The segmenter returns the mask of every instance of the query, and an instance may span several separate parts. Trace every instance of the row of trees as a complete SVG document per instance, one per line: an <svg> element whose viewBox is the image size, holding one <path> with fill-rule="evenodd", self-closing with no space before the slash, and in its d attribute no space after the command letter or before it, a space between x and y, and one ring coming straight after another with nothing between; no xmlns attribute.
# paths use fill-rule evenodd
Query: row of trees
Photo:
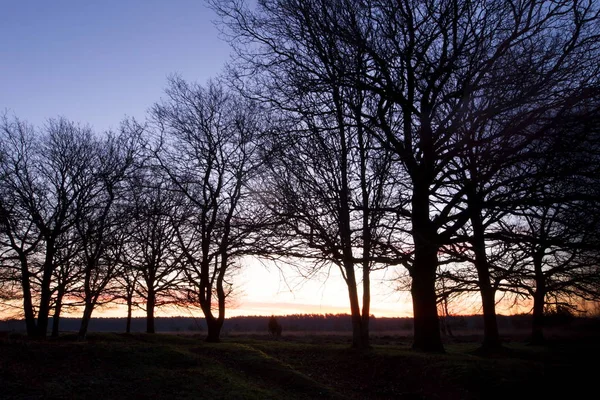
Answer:
<svg viewBox="0 0 600 400"><path fill-rule="evenodd" d="M237 55L221 82L203 87L172 78L164 100L153 107L145 124L124 123L119 133L99 139L85 129L60 118L39 131L18 120L5 118L2 124L0 226L2 296L22 299L29 334L45 336L51 307L57 322L62 306L85 305L80 335L85 335L89 318L97 305L120 298L131 307L142 302L148 314L148 332L152 332L153 309L168 302L200 306L207 320L208 340L218 340L232 286L231 273L242 257L252 255L281 260L303 259L309 274L324 266L337 265L347 283L355 348L369 345L370 272L394 265L404 265L413 301L415 349L443 352L437 308L466 293L479 293L484 317L484 346L492 350L501 346L495 308L499 295L532 301L534 341L542 341L543 314L548 307L578 306L580 300L599 300L600 146L599 11L593 1L516 1L260 0L254 11L238 0L211 2Z"/></svg>
<svg viewBox="0 0 600 400"><path fill-rule="evenodd" d="M79 336L85 337L92 312L98 306L112 301L127 304L129 321L134 307L141 306L147 311L147 331L153 333L155 308L166 304L193 305L201 308L207 320L209 340L217 342L224 317L226 300L232 289L229 274L242 254L249 254L259 236L256 227L266 215L249 202L247 181L258 171L259 157L256 136L262 122L262 114L257 107L213 84L205 88L173 78L167 91L168 99L155 105L146 127L133 122L124 123L119 133L109 133L103 138L94 136L90 130L63 119L50 120L45 128L37 130L22 121L5 117L2 122L1 173L1 252L2 262L1 295L8 300L21 299L29 336L45 337L48 327L48 316L54 314L52 335L58 335L59 319L62 308L84 307Z"/></svg>
<svg viewBox="0 0 600 400"><path fill-rule="evenodd" d="M286 141L288 155L306 154L305 158L288 170L298 176L286 176L282 189L289 188L283 202L273 207L284 215L291 207L293 237L343 268L348 283L356 347L368 343L369 269L398 262L407 267L414 308L416 348L437 351L442 349L437 311L437 298L468 290L480 291L485 322L485 346L493 348L500 346L495 311L497 290L533 293L537 320L550 293L588 297L597 293L597 215L598 105L598 66L599 26L597 5L590 1L323 1L263 0L254 12L236 0L212 3L223 19L238 59L231 76L251 96L272 105L299 132ZM357 309L355 269L362 272L363 311ZM452 278L439 297L439 271ZM458 260L468 273L456 275Z"/></svg>

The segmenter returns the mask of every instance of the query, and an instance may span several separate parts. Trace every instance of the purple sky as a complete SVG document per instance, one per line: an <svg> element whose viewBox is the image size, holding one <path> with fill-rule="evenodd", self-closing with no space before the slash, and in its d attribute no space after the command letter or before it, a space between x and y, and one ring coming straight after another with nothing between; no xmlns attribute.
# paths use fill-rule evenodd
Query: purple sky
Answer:
<svg viewBox="0 0 600 400"><path fill-rule="evenodd" d="M36 125L42 125L47 118L61 115L78 122L91 124L98 131L116 127L125 115L143 119L148 108L161 97L168 75L178 73L186 79L202 82L220 72L229 55L229 46L220 39L218 31L211 22L216 18L212 11L206 8L202 0L7 0L2 2L0 17L0 112L6 111Z"/></svg>

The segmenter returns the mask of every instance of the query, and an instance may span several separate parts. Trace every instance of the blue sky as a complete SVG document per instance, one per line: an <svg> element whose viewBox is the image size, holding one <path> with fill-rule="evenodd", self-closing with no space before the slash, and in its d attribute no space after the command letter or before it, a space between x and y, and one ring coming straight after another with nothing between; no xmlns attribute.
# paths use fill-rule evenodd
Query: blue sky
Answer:
<svg viewBox="0 0 600 400"><path fill-rule="evenodd" d="M36 125L41 125L48 118L60 115L82 123L88 123L99 131L118 126L125 115L143 119L148 108L160 98L169 74L178 73L186 79L202 82L220 72L229 55L229 46L220 39L218 31L212 22L216 17L204 4L203 0L3 0L0 16L0 112L5 110Z"/></svg>

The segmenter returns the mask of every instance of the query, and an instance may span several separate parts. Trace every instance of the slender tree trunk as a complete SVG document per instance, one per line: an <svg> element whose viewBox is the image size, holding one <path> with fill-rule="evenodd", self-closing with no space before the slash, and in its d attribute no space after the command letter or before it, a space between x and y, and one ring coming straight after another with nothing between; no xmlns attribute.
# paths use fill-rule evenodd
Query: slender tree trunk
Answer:
<svg viewBox="0 0 600 400"><path fill-rule="evenodd" d="M370 347L369 338L369 316L368 312L369 308L369 301L367 297L366 301L363 293L363 310L361 316L361 312L354 268L354 264L350 261L348 261L344 269L345 271L351 312L352 330L352 347L356 349L366 349ZM366 296L368 297L369 293L367 291ZM363 281L363 289L365 283Z"/></svg>
<svg viewBox="0 0 600 400"><path fill-rule="evenodd" d="M23 297L23 308L24 310L27 334L30 337L34 337L37 333L36 325L35 316L33 309L33 304L31 294L31 286L29 278L29 273L27 260L25 254L19 252L19 256L21 268L21 282Z"/></svg>
<svg viewBox="0 0 600 400"><path fill-rule="evenodd" d="M442 344L437 306L437 300L435 284L438 261L437 255L439 248L437 233L430 222L429 211L429 189L427 184L417 178L414 183L412 205L413 213L412 217L413 231L413 238L415 246L414 262L411 273L412 279L411 292L413 303L414 327L414 339L413 348L421 351L432 352L445 352Z"/></svg>
<svg viewBox="0 0 600 400"><path fill-rule="evenodd" d="M370 273L371 261L370 263L371 251L372 233L370 225L371 221L369 185L367 175L367 162L368 154L364 129L361 116L361 109L363 102L362 95L358 102L357 102L353 112L358 122L357 136L359 145L360 155L360 178L362 205L362 234L363 246L362 251L363 255L362 268L362 286L363 292L361 330L361 347L369 347L370 339L369 327L370 321Z"/></svg>
<svg viewBox="0 0 600 400"><path fill-rule="evenodd" d="M133 299L135 292L135 281L134 279L134 283L127 283L126 286L126 296L127 306L126 329L126 333L131 333L132 313L133 303Z"/></svg>
<svg viewBox="0 0 600 400"><path fill-rule="evenodd" d="M54 258L54 239L48 239L46 246L46 256L44 262L41 289L40 303L38 311L38 319L36 336L44 339L47 335L51 297L52 293L50 289Z"/></svg>
<svg viewBox="0 0 600 400"><path fill-rule="evenodd" d="M54 311L51 337L56 338L59 336L60 317L62 309L62 301L64 294L64 288L59 288L57 292L57 297L55 306Z"/></svg>
<svg viewBox="0 0 600 400"><path fill-rule="evenodd" d="M217 278L217 290L218 312L218 317L215 318L213 314L212 315L210 296L211 295L210 290L207 291L208 301L201 304L207 325L207 333L206 342L215 343L220 342L220 335L224 319L225 311L225 294L223 286L224 271L222 268Z"/></svg>
<svg viewBox="0 0 600 400"><path fill-rule="evenodd" d="M356 349L365 349L369 347L369 341L368 322L369 314L364 314L364 309L362 316L360 306L356 279L354 267L354 263L351 259L347 259L344 263L344 269L346 277L346 283L348 291L351 312L352 328L353 336L352 343L352 347ZM368 312L369 304L367 300L366 306ZM365 296L369 296L368 291ZM365 305L363 302L363 309Z"/></svg>
<svg viewBox="0 0 600 400"><path fill-rule="evenodd" d="M155 300L156 300L154 291L151 289L149 289L148 292L146 308L147 314L147 327L146 332L151 334L155 333L155 320L154 316L155 308Z"/></svg>
<svg viewBox="0 0 600 400"><path fill-rule="evenodd" d="M350 304L353 336L352 343L352 348L361 349L368 347L368 335L365 339L364 334L363 319L361 315L355 276L353 264L350 262L345 266L346 282L348 290Z"/></svg>
<svg viewBox="0 0 600 400"><path fill-rule="evenodd" d="M483 348L487 350L496 350L502 347L497 323L497 319L495 307L495 291L491 284L489 263L486 252L484 229L481 217L481 204L473 190L468 193L470 219L473 229L472 245L475 253L475 266L478 274L478 278L483 311L484 325L484 333Z"/></svg>
<svg viewBox="0 0 600 400"><path fill-rule="evenodd" d="M544 343L545 341L543 330L544 324L544 312L546 289L545 277L543 273L541 257L535 257L534 260L535 277L536 285L534 296L533 295L534 301L532 321L532 329L531 344L539 345Z"/></svg>
<svg viewBox="0 0 600 400"><path fill-rule="evenodd" d="M207 334L206 341L209 342L215 343L220 341L220 336L225 314L225 298L226 296L223 284L226 268L222 268L227 265L227 256L225 255L221 261L221 267L218 273L216 283L216 287L218 306L218 317L215 318L212 312L212 307L211 303L212 297L212 291L209 285L202 285L209 282L207 275L204 275L201 283L200 298L200 303L207 325ZM206 266L206 274L208 274L208 266Z"/></svg>
<svg viewBox="0 0 600 400"><path fill-rule="evenodd" d="M94 298L91 288L91 274L93 270L94 263L93 260L88 259L86 267L84 280L85 304L84 310L81 321L80 328L78 336L80 340L84 340L86 338L90 320L95 305Z"/></svg>
<svg viewBox="0 0 600 400"><path fill-rule="evenodd" d="M363 305L362 310L361 333L361 347L366 348L370 346L370 334L369 330L370 320L370 271L368 266L363 266Z"/></svg>
<svg viewBox="0 0 600 400"><path fill-rule="evenodd" d="M87 299L86 302L78 336L81 340L85 339L88 331L89 324L93 311L95 305L93 301Z"/></svg>
<svg viewBox="0 0 600 400"><path fill-rule="evenodd" d="M454 337L451 325L451 321L448 304L448 297L444 297L443 302L444 321L444 325L445 333L450 337Z"/></svg>
<svg viewBox="0 0 600 400"><path fill-rule="evenodd" d="M132 310L132 302L133 304L131 297L128 297L127 302L127 308L126 327L126 332L127 334L131 333Z"/></svg>
<svg viewBox="0 0 600 400"><path fill-rule="evenodd" d="M218 316L213 323L213 333L215 334L218 342L220 334L224 321L225 315L226 299L226 295L223 284L224 283L225 275L228 265L228 255L224 252L221 262L221 267L218 273L217 280L217 290L218 312ZM228 232L226 232L223 239L223 243L224 248L227 248L228 238ZM209 328L208 336L207 340L211 342L211 333Z"/></svg>
<svg viewBox="0 0 600 400"><path fill-rule="evenodd" d="M207 335L206 342L219 342L220 328L217 328L214 322L214 317L212 314L212 308L211 304L212 300L212 290L210 285L209 272L209 262L205 256L201 263L201 269L199 291L199 303L204 315L207 326ZM207 240L202 240L202 254L207 255L209 249Z"/></svg>
<svg viewBox="0 0 600 400"><path fill-rule="evenodd" d="M351 311L353 336L352 347L358 349L369 348L368 335L368 325L363 325L363 319L369 317L361 314L356 279L354 259L352 249L352 239L350 201L350 192L348 180L348 149L346 129L340 92L338 87L334 87L332 94L334 102L336 105L336 115L338 124L340 151L340 168L341 186L339 192L339 234L342 247L343 267L345 272Z"/></svg>

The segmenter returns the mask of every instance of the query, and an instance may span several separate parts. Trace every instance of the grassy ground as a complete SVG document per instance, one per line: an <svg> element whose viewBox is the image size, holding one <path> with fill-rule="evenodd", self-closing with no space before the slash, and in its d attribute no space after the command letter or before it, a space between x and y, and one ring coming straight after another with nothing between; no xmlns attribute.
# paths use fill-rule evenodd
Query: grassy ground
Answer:
<svg viewBox="0 0 600 400"><path fill-rule="evenodd" d="M411 351L407 338L395 337L375 338L373 349L365 352L349 350L346 336L293 336L276 340L260 335L227 337L222 343L209 344L194 336L156 335L93 334L83 343L68 335L55 340L33 341L16 336L0 338L0 399L34 399L45 398L68 399L280 399L491 399L546 398L577 398L589 389L596 391L600 350L595 338L556 340L543 347L527 346L518 342L507 343L507 352L500 355L478 356L476 342L451 343L446 346L447 354L431 355Z"/></svg>

